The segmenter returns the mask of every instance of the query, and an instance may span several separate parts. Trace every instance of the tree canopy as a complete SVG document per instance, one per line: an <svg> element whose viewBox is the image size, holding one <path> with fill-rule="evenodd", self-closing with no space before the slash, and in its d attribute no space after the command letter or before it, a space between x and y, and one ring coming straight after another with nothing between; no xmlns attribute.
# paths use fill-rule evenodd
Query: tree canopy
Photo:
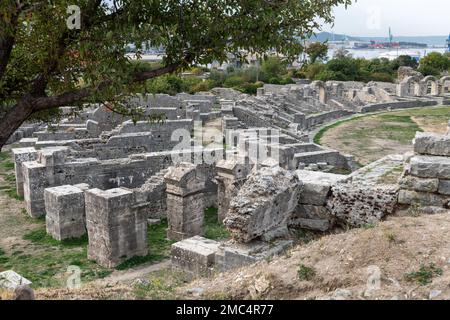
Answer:
<svg viewBox="0 0 450 320"><path fill-rule="evenodd" d="M0 115L3 120L0 129L0 148L21 123L33 114L61 106L103 101L115 101L134 91L139 83L195 64L201 65L216 61L226 61L229 54L243 57L243 52L263 55L271 49L289 59L295 57L303 50L300 39L307 38L320 27L319 21L329 23L333 20L332 7L341 4L349 5L351 0L141 0L80 0L75 2L80 9L80 29L69 29L67 23L73 0L1 0L0 6ZM130 61L125 54L130 43L139 51L149 47L163 47L166 53L162 65L154 69Z"/></svg>

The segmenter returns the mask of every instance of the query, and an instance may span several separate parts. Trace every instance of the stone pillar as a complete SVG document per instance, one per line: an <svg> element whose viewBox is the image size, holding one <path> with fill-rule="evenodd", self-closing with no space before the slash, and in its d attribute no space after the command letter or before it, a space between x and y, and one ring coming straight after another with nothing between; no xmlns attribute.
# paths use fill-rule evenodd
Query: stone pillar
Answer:
<svg viewBox="0 0 450 320"><path fill-rule="evenodd" d="M37 158L37 152L35 148L18 148L12 150L14 159L15 166L15 170L16 186L17 194L22 197L24 196L23 181L22 167L22 163L31 161L35 161Z"/></svg>
<svg viewBox="0 0 450 320"><path fill-rule="evenodd" d="M305 114L301 113L298 113L294 114L294 123L299 124L302 129L305 129L306 125L306 118Z"/></svg>
<svg viewBox="0 0 450 320"><path fill-rule="evenodd" d="M86 221L89 240L88 251L88 258L94 260L101 265L105 267L112 268L129 259L135 256L144 256L148 254L147 241L147 221L145 212L137 210L133 210L132 206L133 202L133 192L121 188L104 191L96 189L89 190L85 193L86 209Z"/></svg>
<svg viewBox="0 0 450 320"><path fill-rule="evenodd" d="M218 217L219 223L223 223L224 218L225 219L229 209L231 199L236 196L242 185L244 184L249 171L245 165L240 163L234 159L228 160L222 160L217 163L217 175L216 179L218 182Z"/></svg>
<svg viewBox="0 0 450 320"><path fill-rule="evenodd" d="M55 173L55 166L62 166L65 162L65 155L69 148L63 147L50 147L40 150L38 153L36 161L26 162L22 163L23 185L23 193L27 212L32 217L38 218L45 215L45 210L44 189L53 186L59 182Z"/></svg>
<svg viewBox="0 0 450 320"><path fill-rule="evenodd" d="M85 207L84 192L80 189L74 186L67 185L58 187L50 188L45 189L46 228L48 234L58 241L74 238L78 238L82 236L86 233L85 213Z"/></svg>
<svg viewBox="0 0 450 320"><path fill-rule="evenodd" d="M167 213L169 226L167 232L167 238L177 241L203 234L204 206L205 174L194 165L189 163L182 163L175 167L171 167L165 177L167 197Z"/></svg>

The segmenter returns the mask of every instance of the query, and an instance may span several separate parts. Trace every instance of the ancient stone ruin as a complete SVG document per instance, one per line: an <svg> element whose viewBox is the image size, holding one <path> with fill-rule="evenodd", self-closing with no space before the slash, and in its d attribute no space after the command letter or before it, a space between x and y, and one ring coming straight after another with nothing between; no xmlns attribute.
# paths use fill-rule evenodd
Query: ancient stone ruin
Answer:
<svg viewBox="0 0 450 320"><path fill-rule="evenodd" d="M168 219L167 238L176 242L171 246L172 267L184 270L193 277L210 275L235 268L280 254L292 246L292 232L302 229L325 233L340 227L358 227L375 223L400 208L422 207L431 212L447 210L450 204L450 137L418 132L414 143L415 155L388 156L360 169L355 164L353 157L311 142L311 135L325 124L357 114L408 108L434 106L448 102L450 79L426 77L404 71L405 75L400 83L317 82L288 85L265 85L256 96L245 95L231 89L217 88L208 93L169 95L137 95L128 102L142 107L149 116L155 115L164 120L154 123L143 121L135 123L128 118L111 113L103 105L92 105L76 117L69 116L71 108L66 108L67 117L58 123L47 125L25 124L10 140L19 146L13 150L18 195L23 196L28 214L35 218L45 216L47 233L59 241L88 235L88 257L103 266L113 268L133 257L146 255L153 250L148 244L148 222L157 219ZM218 220L230 233L231 238L218 241L204 238L204 210L210 207L218 208ZM387 184L381 179L386 173L405 167L404 173L398 183Z"/></svg>

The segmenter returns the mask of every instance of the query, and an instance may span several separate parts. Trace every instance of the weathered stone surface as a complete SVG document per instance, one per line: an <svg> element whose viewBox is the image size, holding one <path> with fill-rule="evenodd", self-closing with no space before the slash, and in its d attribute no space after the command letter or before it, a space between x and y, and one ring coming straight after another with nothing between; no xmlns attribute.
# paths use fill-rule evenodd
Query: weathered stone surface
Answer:
<svg viewBox="0 0 450 320"><path fill-rule="evenodd" d="M172 267L183 270L194 277L210 276L213 272L215 261L215 255L221 243L198 236L196 236L178 242L171 246L171 257Z"/></svg>
<svg viewBox="0 0 450 320"><path fill-rule="evenodd" d="M292 247L293 243L291 240L283 240L275 240L270 243L255 240L248 243L236 243L230 242L222 243L215 255L215 269L222 272L242 267L271 257L280 255L281 254Z"/></svg>
<svg viewBox="0 0 450 320"><path fill-rule="evenodd" d="M410 159L411 174L415 176L425 178L429 178L450 179L450 157L428 156L416 156Z"/></svg>
<svg viewBox="0 0 450 320"><path fill-rule="evenodd" d="M167 197L167 214L169 226L167 232L167 238L178 241L198 235L203 235L203 227L205 203L204 195L206 179L205 173L195 165L188 163L183 163L177 166L169 168L165 178Z"/></svg>
<svg viewBox="0 0 450 320"><path fill-rule="evenodd" d="M443 195L446 195L450 196L450 180L440 180L439 183L439 187L438 192Z"/></svg>
<svg viewBox="0 0 450 320"><path fill-rule="evenodd" d="M148 254L147 241L147 218L146 214L140 211L136 211L132 209L133 195L131 191L120 188L105 191L94 189L90 190L85 193L86 210L86 218L89 241L88 250L88 258L94 260L101 265L105 267L111 268L135 256L144 256Z"/></svg>
<svg viewBox="0 0 450 320"><path fill-rule="evenodd" d="M15 167L16 186L17 194L23 197L24 195L23 182L22 165L24 162L35 161L37 158L37 151L31 147L23 148L12 149Z"/></svg>
<svg viewBox="0 0 450 320"><path fill-rule="evenodd" d="M323 206L303 205L299 204L291 218L289 225L292 227L302 228L311 230L315 230L324 232L332 228L335 221L335 217L331 214L327 208Z"/></svg>
<svg viewBox="0 0 450 320"><path fill-rule="evenodd" d="M273 230L281 228L286 228L290 217L297 205L302 190L302 186L296 174L278 167L274 168L268 168L266 167L252 173L235 198L231 201L229 213L224 221L225 226L231 233L233 238L240 242L248 242Z"/></svg>
<svg viewBox="0 0 450 320"><path fill-rule="evenodd" d="M346 176L327 173L302 170L297 170L296 173L299 179L303 185L303 190L300 196L299 204L306 204L318 206L322 206L325 205L330 192L331 186L342 180L346 178Z"/></svg>
<svg viewBox="0 0 450 320"><path fill-rule="evenodd" d="M22 285L30 285L33 283L32 282L18 274L12 270L8 270L0 273L0 288L12 289L16 289L18 287Z"/></svg>
<svg viewBox="0 0 450 320"><path fill-rule="evenodd" d="M370 186L358 184L337 184L332 189L332 195L328 201L327 206L332 215L336 216L339 220L349 225L359 227L367 224L371 224L380 220L385 216L394 212L397 203L398 191L398 187L387 185L380 185Z"/></svg>
<svg viewBox="0 0 450 320"><path fill-rule="evenodd" d="M427 155L446 156L450 156L450 136L440 135L431 133L427 133L417 132L414 142L414 151L419 154Z"/></svg>
<svg viewBox="0 0 450 320"><path fill-rule="evenodd" d="M73 186L67 185L58 187L50 188L45 189L44 198L45 196L46 220L46 227L47 233L55 239L59 241L72 238L78 238L86 233L85 210L84 192L80 189Z"/></svg>
<svg viewBox="0 0 450 320"><path fill-rule="evenodd" d="M444 207L447 203L449 199L448 197L441 195L432 193L418 192L406 190L400 190L398 200L398 204L410 205L419 204L423 206L431 206Z"/></svg>
<svg viewBox="0 0 450 320"><path fill-rule="evenodd" d="M293 221L294 222L290 225L298 228L316 231L324 232L330 230L334 225L334 221L330 219L312 219L298 218Z"/></svg>
<svg viewBox="0 0 450 320"><path fill-rule="evenodd" d="M217 175L216 179L218 183L218 219L219 223L223 223L223 221L228 213L231 199L236 196L241 187L244 183L250 170L247 166L241 163L236 159L230 159L228 160L223 160L218 162L216 166L217 168Z"/></svg>
<svg viewBox="0 0 450 320"><path fill-rule="evenodd" d="M412 176L406 176L400 180L400 187L403 189L422 192L429 192L433 193L438 191L439 183L439 179L424 178L420 178Z"/></svg>

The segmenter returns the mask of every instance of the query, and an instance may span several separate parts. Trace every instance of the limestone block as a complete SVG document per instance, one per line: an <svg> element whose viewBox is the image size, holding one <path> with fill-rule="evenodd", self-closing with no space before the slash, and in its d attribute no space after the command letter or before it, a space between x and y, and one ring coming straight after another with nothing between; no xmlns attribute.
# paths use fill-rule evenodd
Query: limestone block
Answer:
<svg viewBox="0 0 450 320"><path fill-rule="evenodd" d="M297 205L302 189L302 185L294 173L283 169L279 167L271 168L264 167L252 173L237 195L230 203L230 209L224 223L234 239L240 242L248 242L273 230L281 228L286 228L290 217Z"/></svg>
<svg viewBox="0 0 450 320"><path fill-rule="evenodd" d="M439 183L439 187L438 192L443 195L449 195L450 197L450 180L440 180Z"/></svg>
<svg viewBox="0 0 450 320"><path fill-rule="evenodd" d="M332 186L332 195L327 202L327 206L331 213L333 215L342 222L351 226L359 227L367 224L371 224L380 220L385 216L394 212L396 207L398 195L398 187L391 185L378 185L372 186L360 184L343 183Z"/></svg>
<svg viewBox="0 0 450 320"><path fill-rule="evenodd" d="M450 179L450 157L428 156L416 156L410 159L411 175L424 178L429 178Z"/></svg>
<svg viewBox="0 0 450 320"><path fill-rule="evenodd" d="M89 240L88 251L88 258L94 260L101 265L110 268L114 267L123 262L135 256L144 256L148 254L147 241L147 218L145 213L133 210L133 193L125 189L119 188L105 191L94 189L85 192L86 212L86 220Z"/></svg>
<svg viewBox="0 0 450 320"><path fill-rule="evenodd" d="M398 199L398 203L401 204L408 205L419 204L423 206L430 206L445 207L449 199L445 196L437 194L429 193L419 192L404 190L400 190Z"/></svg>
<svg viewBox="0 0 450 320"><path fill-rule="evenodd" d="M15 167L16 189L18 195L23 197L24 193L23 184L23 180L22 165L24 162L35 161L37 158L37 153L36 149L31 147L23 148L12 149Z"/></svg>
<svg viewBox="0 0 450 320"><path fill-rule="evenodd" d="M330 191L331 186L342 180L346 178L346 176L327 173L304 170L297 170L296 172L300 181L303 183L303 191L300 197L299 203L313 205L318 206L322 206L326 204Z"/></svg>
<svg viewBox="0 0 450 320"><path fill-rule="evenodd" d="M168 238L172 240L181 240L203 234L204 208L204 196L201 192L187 197L182 197L167 193L167 213L169 226L167 233Z"/></svg>
<svg viewBox="0 0 450 320"><path fill-rule="evenodd" d="M432 193L438 191L439 184L439 180L438 179L434 179L420 178L412 176L406 176L400 180L400 187L403 189L422 192L428 192Z"/></svg>
<svg viewBox="0 0 450 320"><path fill-rule="evenodd" d="M414 151L419 154L427 155L446 156L450 156L450 136L440 135L432 133L428 133L418 132L416 135L414 142Z"/></svg>
<svg viewBox="0 0 450 320"><path fill-rule="evenodd" d="M200 170L196 170L197 166L190 163L181 163L176 166L170 167L167 173L164 178L167 185L167 192L172 194L176 194L180 196L183 196L203 190L205 186L205 174Z"/></svg>
<svg viewBox="0 0 450 320"><path fill-rule="evenodd" d="M86 233L84 192L80 189L73 186L67 185L66 186L62 186L45 189L44 193L46 214L46 225L47 233L57 240L60 241L72 238L78 238Z"/></svg>
<svg viewBox="0 0 450 320"><path fill-rule="evenodd" d="M226 242L221 244L215 255L215 268L219 271L226 271L231 270L255 263L255 262L270 258L281 254L292 247L293 243L291 240L275 240L269 243L261 241L254 240L248 243L244 243Z"/></svg>
<svg viewBox="0 0 450 320"><path fill-rule="evenodd" d="M22 285L30 285L33 283L32 282L18 274L12 270L8 270L0 273L0 288L12 289L16 289L18 287Z"/></svg>
<svg viewBox="0 0 450 320"><path fill-rule="evenodd" d="M292 216L289 224L293 227L320 231L324 232L332 228L334 224L335 219L326 207L322 206L305 205L299 204L296 209Z"/></svg>
<svg viewBox="0 0 450 320"><path fill-rule="evenodd" d="M38 218L45 215L44 189L49 186L49 172L47 171L45 166L35 161L25 162L22 164L23 181L24 198L26 206L26 210L31 217Z"/></svg>
<svg viewBox="0 0 450 320"><path fill-rule="evenodd" d="M299 219L295 219L295 224L292 225L296 227L297 228L306 229L308 230L324 232L330 230L334 225L334 224L333 220L325 219L311 219L297 218Z"/></svg>
<svg viewBox="0 0 450 320"><path fill-rule="evenodd" d="M218 250L220 243L215 241L198 236L195 237L189 238L176 243L171 246L171 257L172 267L183 270L194 277L210 276L212 274L215 261L215 254Z"/></svg>

